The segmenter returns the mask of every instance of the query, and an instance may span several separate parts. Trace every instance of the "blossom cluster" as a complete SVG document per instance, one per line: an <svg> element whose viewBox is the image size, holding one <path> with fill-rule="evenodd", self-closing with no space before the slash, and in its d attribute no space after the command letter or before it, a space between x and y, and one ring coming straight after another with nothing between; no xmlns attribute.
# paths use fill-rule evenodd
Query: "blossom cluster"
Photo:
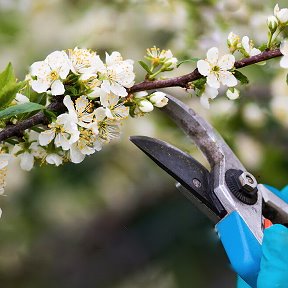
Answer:
<svg viewBox="0 0 288 288"><path fill-rule="evenodd" d="M288 68L288 40L283 38L280 44L278 41L278 36L288 25L288 8L284 8L280 9L277 3L274 8L274 15L267 17L268 35L268 43L262 47L262 51L254 46L253 42L248 36L244 36L240 41L240 36L232 32L229 33L227 40L227 45L230 53L220 57L218 47L213 47L208 50L206 59L202 59L197 61L198 72L205 77L205 82L201 81L196 83L192 83L191 87L195 89L197 94L199 95L201 104L206 108L210 108L210 100L215 98L219 93L220 85L228 87L226 94L229 99L234 100L238 98L240 94L239 90L235 87L238 83L237 79L243 84L248 84L248 78L239 71L235 72L235 58L234 53L238 51L243 58L252 57L260 54L265 49L275 48L280 46L280 51L283 55L279 65L283 68ZM263 61L262 65L266 65Z"/></svg>
<svg viewBox="0 0 288 288"><path fill-rule="evenodd" d="M86 49L75 48L64 51L55 51L48 55L44 60L33 63L30 68L30 72L26 77L26 85L15 97L10 106L29 105L31 98L42 101L44 96L45 107L54 102L59 101L63 104L65 112L61 114L50 113L50 122L47 126L43 125L38 125L24 131L23 137L2 143L0 147L0 193L4 193L6 171L9 161L13 156L19 158L21 168L28 171L32 169L35 163L44 164L50 164L58 166L65 162L81 163L86 156L101 150L103 145L120 136L120 128L123 120L130 116L142 115L152 111L154 107L162 107L167 104L168 99L163 92L155 92L150 95L144 91L135 95L128 94L129 88L133 87L135 76L132 60L124 60L119 52L106 53L106 58L104 63L96 52ZM173 58L172 53L161 60L167 67L172 65L166 63ZM16 124L21 118L11 116L9 120Z"/></svg>

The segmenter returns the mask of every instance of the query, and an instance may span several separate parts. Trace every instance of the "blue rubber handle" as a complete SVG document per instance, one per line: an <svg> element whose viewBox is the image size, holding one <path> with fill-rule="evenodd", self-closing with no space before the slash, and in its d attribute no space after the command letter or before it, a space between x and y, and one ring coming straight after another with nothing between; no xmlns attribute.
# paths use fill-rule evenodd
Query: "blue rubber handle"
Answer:
<svg viewBox="0 0 288 288"><path fill-rule="evenodd" d="M243 280L253 288L257 288L257 279L260 268L260 262L262 254L261 246L242 218L238 213L239 212L234 211L225 217L216 225L216 229L220 238L233 269Z"/></svg>

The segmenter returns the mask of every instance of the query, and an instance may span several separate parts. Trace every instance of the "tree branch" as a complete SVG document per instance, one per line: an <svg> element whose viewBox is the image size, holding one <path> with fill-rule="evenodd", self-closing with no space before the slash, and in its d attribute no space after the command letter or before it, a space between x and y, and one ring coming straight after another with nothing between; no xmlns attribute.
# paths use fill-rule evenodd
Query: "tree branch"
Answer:
<svg viewBox="0 0 288 288"><path fill-rule="evenodd" d="M49 124L49 120L46 116L42 111L41 111L31 117L20 122L14 125L10 125L4 128L0 133L0 142L5 140L11 137L16 136L22 135L23 132L27 129L40 124ZM62 96L60 97L54 97L55 101L50 104L47 108L49 110L55 112L64 112L66 111L66 107L63 103L63 98Z"/></svg>
<svg viewBox="0 0 288 288"><path fill-rule="evenodd" d="M129 89L128 88L129 93L133 93L145 90L150 90L171 87L176 87L188 88L188 83L199 79L203 77L196 68L194 71L188 74L178 77L163 80L147 81L147 80L136 84ZM244 58L240 60L235 62L235 68L238 69L257 63L268 60L273 58L283 56L279 49L274 50L267 50L257 55L248 58Z"/></svg>
<svg viewBox="0 0 288 288"><path fill-rule="evenodd" d="M197 80L203 77L198 71L198 69L196 69L188 74L182 76L166 79L164 80L144 81L136 84L127 90L129 94L141 91L157 89L171 87L176 87L189 88L188 84L193 81ZM14 136L20 135L27 129L40 124L45 124L49 123L48 119L42 111L33 116L14 125L8 126L0 132L0 142ZM266 50L258 55L247 58L244 58L240 60L235 62L235 68L238 69L257 63L268 60L273 58L282 56L282 54L278 48L273 50ZM47 108L54 112L65 112L66 108L63 103L63 97L56 97L55 101L50 104Z"/></svg>

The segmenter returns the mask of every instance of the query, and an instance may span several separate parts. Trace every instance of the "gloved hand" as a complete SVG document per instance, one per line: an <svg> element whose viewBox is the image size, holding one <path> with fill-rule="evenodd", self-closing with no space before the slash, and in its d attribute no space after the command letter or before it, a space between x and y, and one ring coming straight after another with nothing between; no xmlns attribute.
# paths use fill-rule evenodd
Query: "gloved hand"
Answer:
<svg viewBox="0 0 288 288"><path fill-rule="evenodd" d="M264 236L263 240L262 249L263 254L261 259L260 270L257 282L257 288L288 288L288 228L278 224L276 224L264 230ZM288 185L281 191L280 191L272 187L267 187L274 193L288 203ZM244 282L240 277L238 277L237 288L252 288Z"/></svg>

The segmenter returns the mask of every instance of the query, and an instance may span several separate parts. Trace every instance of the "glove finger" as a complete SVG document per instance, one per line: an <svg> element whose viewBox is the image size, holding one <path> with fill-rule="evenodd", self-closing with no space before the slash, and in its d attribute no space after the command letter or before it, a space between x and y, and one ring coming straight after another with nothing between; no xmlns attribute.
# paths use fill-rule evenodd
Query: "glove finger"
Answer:
<svg viewBox="0 0 288 288"><path fill-rule="evenodd" d="M284 201L288 203L288 185L286 186L281 190L281 194L282 196L281 197Z"/></svg>
<svg viewBox="0 0 288 288"><path fill-rule="evenodd" d="M238 276L237 279L237 288L251 288L242 278Z"/></svg>
<svg viewBox="0 0 288 288"><path fill-rule="evenodd" d="M284 201L288 203L288 185L286 186L280 191L274 187L267 185L265 185L268 189Z"/></svg>
<svg viewBox="0 0 288 288"><path fill-rule="evenodd" d="M288 278L288 229L282 225L276 224L269 228L264 231L264 235L262 247L262 255L260 267L260 272L258 277L257 286L259 288L287 288Z"/></svg>

